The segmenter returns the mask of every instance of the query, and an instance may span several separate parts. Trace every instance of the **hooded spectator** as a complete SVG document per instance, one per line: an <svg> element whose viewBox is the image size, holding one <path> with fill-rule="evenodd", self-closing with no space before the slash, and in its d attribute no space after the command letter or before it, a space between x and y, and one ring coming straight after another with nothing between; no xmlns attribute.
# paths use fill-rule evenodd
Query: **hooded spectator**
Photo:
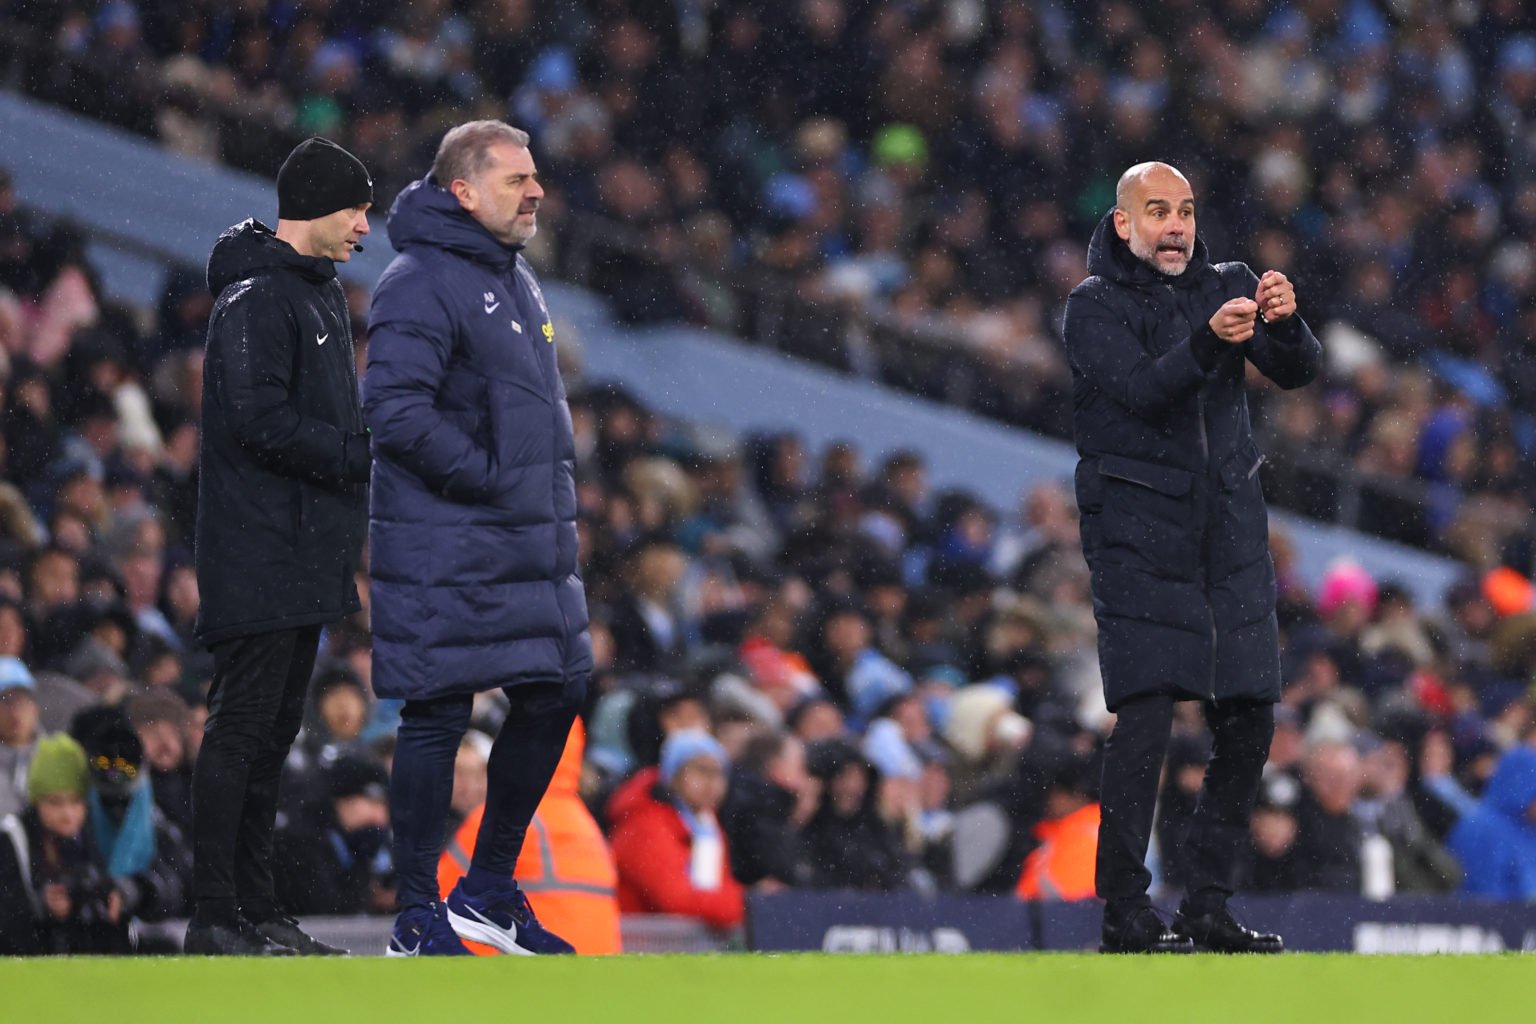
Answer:
<svg viewBox="0 0 1536 1024"><path fill-rule="evenodd" d="M891 891L905 888L913 865L897 831L879 815L879 775L856 746L843 739L830 739L810 744L807 751L808 770L822 785L819 805L801 832L815 875L815 887Z"/></svg>

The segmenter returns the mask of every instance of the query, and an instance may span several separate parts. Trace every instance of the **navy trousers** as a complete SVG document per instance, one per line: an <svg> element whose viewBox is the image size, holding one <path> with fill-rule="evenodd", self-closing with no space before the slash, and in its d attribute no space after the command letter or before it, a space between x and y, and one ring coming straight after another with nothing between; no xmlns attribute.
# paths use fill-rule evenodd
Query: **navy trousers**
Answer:
<svg viewBox="0 0 1536 1024"><path fill-rule="evenodd" d="M438 901L437 869L445 845L456 755L471 718L473 696L466 694L408 702L403 709L393 764L390 801L400 908ZM511 878L527 829L558 764L579 706L560 684L524 684L504 689L512 707L490 751L486 806L471 866Z"/></svg>

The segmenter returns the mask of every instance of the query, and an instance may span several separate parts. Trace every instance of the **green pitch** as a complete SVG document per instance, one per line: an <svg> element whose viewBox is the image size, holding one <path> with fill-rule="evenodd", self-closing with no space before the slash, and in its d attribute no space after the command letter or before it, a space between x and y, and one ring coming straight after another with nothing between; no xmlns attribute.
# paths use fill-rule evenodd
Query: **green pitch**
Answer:
<svg viewBox="0 0 1536 1024"><path fill-rule="evenodd" d="M624 956L609 959L299 960L100 959L0 961L0 1021L11 1022L167 1022L297 1024L304 1021L561 1024L605 1020L629 1022L770 1022L847 1021L851 1024L1102 1021L1111 1024L1295 1022L1527 1022L1536 1017L1536 961L1518 954L1484 957L1371 957L1348 955L1293 955L1271 958L1168 957L1134 958L1068 954L928 956L831 956L827 955Z"/></svg>

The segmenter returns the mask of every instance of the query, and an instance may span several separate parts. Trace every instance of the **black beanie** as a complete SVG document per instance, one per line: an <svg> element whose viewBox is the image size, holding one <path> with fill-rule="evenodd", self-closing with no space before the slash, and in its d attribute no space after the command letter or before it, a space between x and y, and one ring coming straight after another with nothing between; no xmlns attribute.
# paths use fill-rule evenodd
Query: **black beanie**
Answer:
<svg viewBox="0 0 1536 1024"><path fill-rule="evenodd" d="M363 163L336 143L313 136L296 146L283 163L277 179L280 220L314 220L342 210L373 202L373 183Z"/></svg>

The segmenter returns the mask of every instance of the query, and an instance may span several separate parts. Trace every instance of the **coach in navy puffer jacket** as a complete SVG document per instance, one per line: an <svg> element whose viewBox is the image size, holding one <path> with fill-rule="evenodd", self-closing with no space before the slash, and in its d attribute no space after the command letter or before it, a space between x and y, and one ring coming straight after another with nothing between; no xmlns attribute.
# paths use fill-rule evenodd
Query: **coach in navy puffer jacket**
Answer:
<svg viewBox="0 0 1536 1024"><path fill-rule="evenodd" d="M535 232L542 191L526 133L498 121L474 121L446 133L429 175L400 193L387 221L397 255L375 290L363 410L377 446L370 523L375 691L405 699L392 770L390 799L399 914L388 948L391 956L465 955L460 936L491 944L505 953L569 953L572 945L541 928L512 876L530 821L558 763L593 664L585 596L578 570L573 426L556 362L554 329L541 290L519 250ZM474 692L502 687L509 706L488 758L485 808L469 869L445 900L438 889L437 865L446 832L456 753L470 721Z"/></svg>
<svg viewBox="0 0 1536 1024"><path fill-rule="evenodd" d="M592 663L584 585L578 573L573 427L557 364L553 326L537 280L516 246L503 245L463 209L455 196L428 177L409 185L396 200L387 219L390 241L400 254L381 278L373 298L363 412L376 444L369 535L375 688L379 695L417 700L531 682L564 683L570 692L584 683Z"/></svg>

